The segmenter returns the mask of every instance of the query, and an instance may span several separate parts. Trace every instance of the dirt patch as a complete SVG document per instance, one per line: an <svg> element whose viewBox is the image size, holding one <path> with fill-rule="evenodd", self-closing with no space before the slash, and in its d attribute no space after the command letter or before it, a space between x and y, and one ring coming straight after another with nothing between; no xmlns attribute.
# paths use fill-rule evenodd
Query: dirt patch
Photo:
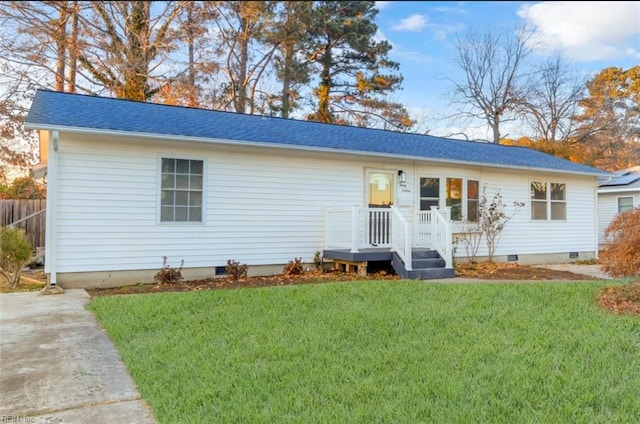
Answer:
<svg viewBox="0 0 640 424"><path fill-rule="evenodd" d="M313 269L301 275L289 276L283 274L269 277L253 277L235 280L225 277L187 281L183 281L175 284L142 284L113 288L105 288L87 289L90 295L95 296L122 294L194 291L274 286L339 282L345 282L357 280L400 280L398 276L390 272L379 272L362 277L354 274L335 271L321 272ZM569 280L573 281L588 280L595 280L595 277L563 271L519 265L510 263L494 263L492 264L469 264L456 267L456 276L484 280Z"/></svg>
<svg viewBox="0 0 640 424"><path fill-rule="evenodd" d="M598 278L588 275L578 274L572 272L547 268L522 265L515 263L493 262L483 262L481 263L470 263L460 264L455 266L455 272L457 277L475 278L485 280L529 280L533 281L548 280L567 280L571 281L594 280Z"/></svg>
<svg viewBox="0 0 640 424"><path fill-rule="evenodd" d="M383 272L369 275L364 277L337 271L322 272L313 270L300 275L290 276L282 275L259 277L252 277L235 280L226 277L184 281L173 284L140 284L121 287L86 289L91 296L96 296L120 294L197 291L223 289L251 288L275 286L345 282L359 280L400 280L398 276Z"/></svg>

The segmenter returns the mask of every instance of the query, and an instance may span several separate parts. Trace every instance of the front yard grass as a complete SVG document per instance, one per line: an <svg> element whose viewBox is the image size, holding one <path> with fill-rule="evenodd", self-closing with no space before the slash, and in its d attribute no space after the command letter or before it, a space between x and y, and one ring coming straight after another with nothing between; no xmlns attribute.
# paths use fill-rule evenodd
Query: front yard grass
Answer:
<svg viewBox="0 0 640 424"><path fill-rule="evenodd" d="M142 394L160 423L611 423L630 423L640 421L640 320L636 317L610 314L597 306L597 295L609 282L500 284L433 284L411 281L358 282L194 292L95 297L89 305L114 342Z"/></svg>

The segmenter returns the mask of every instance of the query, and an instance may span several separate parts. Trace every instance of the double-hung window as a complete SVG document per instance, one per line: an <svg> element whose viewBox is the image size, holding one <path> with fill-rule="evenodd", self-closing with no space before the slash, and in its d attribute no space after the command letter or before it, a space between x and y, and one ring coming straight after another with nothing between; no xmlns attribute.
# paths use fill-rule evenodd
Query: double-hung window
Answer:
<svg viewBox="0 0 640 424"><path fill-rule="evenodd" d="M202 222L203 214L203 160L197 160L170 158L161 158L161 179L160 222Z"/></svg>
<svg viewBox="0 0 640 424"><path fill-rule="evenodd" d="M532 220L566 220L566 184L559 183L535 181L530 183L531 217Z"/></svg>
<svg viewBox="0 0 640 424"><path fill-rule="evenodd" d="M634 200L633 196L626 196L624 197L618 197L617 201L618 205L618 213L633 209L633 200Z"/></svg>

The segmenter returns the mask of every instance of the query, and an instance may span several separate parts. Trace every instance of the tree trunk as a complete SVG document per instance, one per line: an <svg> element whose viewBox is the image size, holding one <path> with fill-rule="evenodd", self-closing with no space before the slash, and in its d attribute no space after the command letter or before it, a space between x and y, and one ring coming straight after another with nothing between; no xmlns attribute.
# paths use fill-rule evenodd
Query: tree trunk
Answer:
<svg viewBox="0 0 640 424"><path fill-rule="evenodd" d="M68 17L67 4L64 2L58 5L59 17L56 23L55 39L56 45L56 63L55 86L55 91L63 92L65 87L65 75L66 53L66 29Z"/></svg>
<svg viewBox="0 0 640 424"><path fill-rule="evenodd" d="M327 47L322 59L322 68L319 87L318 90L318 121L328 123L334 123L330 108L331 107L330 100L330 91L332 83L331 78L332 59L331 48Z"/></svg>
<svg viewBox="0 0 640 424"><path fill-rule="evenodd" d="M73 1L72 4L71 27L71 34L68 41L69 51L69 65L67 79L67 87L66 91L72 93L76 92L77 61L78 59L78 42L79 8L77 1Z"/></svg>

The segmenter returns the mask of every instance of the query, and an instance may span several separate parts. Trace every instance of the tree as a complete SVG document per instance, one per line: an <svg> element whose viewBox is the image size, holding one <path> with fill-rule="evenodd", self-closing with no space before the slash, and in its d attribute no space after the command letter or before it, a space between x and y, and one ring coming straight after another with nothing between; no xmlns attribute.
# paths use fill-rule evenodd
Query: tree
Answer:
<svg viewBox="0 0 640 424"><path fill-rule="evenodd" d="M169 38L176 40L177 47L169 65L173 68L181 70L168 78L166 83L161 86L153 99L155 102L193 107L206 107L206 87L213 75L219 71L220 67L215 58L215 49L211 48L213 37L213 32L210 27L213 21L218 18L217 9L218 1L192 1L185 3L176 19L177 27Z"/></svg>
<svg viewBox="0 0 640 424"><path fill-rule="evenodd" d="M503 201L502 194L498 188L489 202L486 192L486 186L484 186L482 192L479 202L478 211L479 224L480 230L486 241L488 256L488 261L492 262L496 250L503 230L507 222L512 219L519 209L523 207L525 203L519 202L514 202L514 212L509 216L505 211L506 206Z"/></svg>
<svg viewBox="0 0 640 424"><path fill-rule="evenodd" d="M87 40L84 47L78 54L79 63L89 73L85 76L98 86L102 85L113 95L119 98L142 101L151 99L169 76L160 70L165 56L174 48L175 37L170 27L184 6L183 2L112 1L108 2L91 2L92 14L82 19L87 29ZM158 11L152 11L152 7L159 7Z"/></svg>
<svg viewBox="0 0 640 424"><path fill-rule="evenodd" d="M448 78L453 86L453 95L452 102L461 106L462 110L456 115L459 117L483 119L491 128L493 136L492 143L499 143L501 138L500 125L514 116L517 111L519 99L527 98L524 72L526 63L532 51L530 37L524 28L516 28L515 35L488 30L482 35L472 29L457 39L455 46L457 54L456 64L463 73L462 79Z"/></svg>
<svg viewBox="0 0 640 424"><path fill-rule="evenodd" d="M605 235L606 247L600 255L600 266L605 272L614 277L636 276L640 276L640 207L618 214L605 230Z"/></svg>
<svg viewBox="0 0 640 424"><path fill-rule="evenodd" d="M0 199L46 199L46 187L36 181L33 177L28 176L26 177L20 177L16 178L9 184L4 186L0 184Z"/></svg>
<svg viewBox="0 0 640 424"><path fill-rule="evenodd" d="M36 88L51 87L58 91L76 91L76 79L75 54L77 50L77 21L81 6L75 1L34 1L32 2L6 2L0 9L0 54L2 58L1 79L4 89L0 96L0 153L1 175L8 166L23 168L35 162L36 156L35 144L36 140L33 134L24 130L23 123Z"/></svg>
<svg viewBox="0 0 640 424"><path fill-rule="evenodd" d="M312 2L298 1L281 1L277 10L276 19L273 32L267 36L273 45L277 45L273 63L276 76L281 83L282 87L278 95L273 95L269 103L270 109L275 112L279 112L281 117L288 118L290 114L298 105L298 100L300 96L300 87L310 81L309 63L300 52L305 50L309 43L308 31L312 23Z"/></svg>
<svg viewBox="0 0 640 424"><path fill-rule="evenodd" d="M15 228L8 228L4 227L0 229L0 273L5 279L11 288L17 287L19 283L21 271L31 258L32 254L32 248L25 235L24 230Z"/></svg>
<svg viewBox="0 0 640 424"><path fill-rule="evenodd" d="M218 94L221 109L230 109L236 112L253 114L259 106L258 96L262 95L265 102L268 95L259 92L260 83L272 60L277 45L264 43L266 35L273 28L274 10L275 2L267 1L230 1L218 3L217 11L218 17L215 21L219 38L218 52L223 55L221 65L224 80Z"/></svg>
<svg viewBox="0 0 640 424"><path fill-rule="evenodd" d="M536 141L541 141L553 147L568 143L574 134L574 128L572 118L577 112L579 101L583 96L585 91L585 81L569 71L560 54L556 53L546 62L538 66L533 73L531 81L527 85L526 97L518 99L517 106L520 113L533 129L533 136ZM546 153L554 154L553 150Z"/></svg>
<svg viewBox="0 0 640 424"><path fill-rule="evenodd" d="M78 49L78 19L80 12L80 5L75 1L34 1L32 2L6 2L0 10L0 22L3 28L0 46L7 72L5 76L15 83L20 83L30 88L42 86L42 79L52 76L55 91L75 91L76 71L75 60Z"/></svg>
<svg viewBox="0 0 640 424"><path fill-rule="evenodd" d="M373 38L377 30L375 19L377 12L374 1L323 1L314 4L312 24L309 29L310 45L306 53L313 73L317 75L318 85L313 91L316 102L315 111L307 116L309 120L328 123L351 124L362 126L383 126L398 129L408 129L414 124L401 104L388 101L384 96L400 88L402 78L400 74L395 73L399 68L399 64L388 59L387 55L392 46L386 41L377 42Z"/></svg>
<svg viewBox="0 0 640 424"><path fill-rule="evenodd" d="M575 142L584 155L582 162L594 166L609 170L618 170L633 166L640 162L640 66L636 66L626 70L619 68L611 67L603 70L587 83L588 95L579 102L583 112L573 118L578 125Z"/></svg>

